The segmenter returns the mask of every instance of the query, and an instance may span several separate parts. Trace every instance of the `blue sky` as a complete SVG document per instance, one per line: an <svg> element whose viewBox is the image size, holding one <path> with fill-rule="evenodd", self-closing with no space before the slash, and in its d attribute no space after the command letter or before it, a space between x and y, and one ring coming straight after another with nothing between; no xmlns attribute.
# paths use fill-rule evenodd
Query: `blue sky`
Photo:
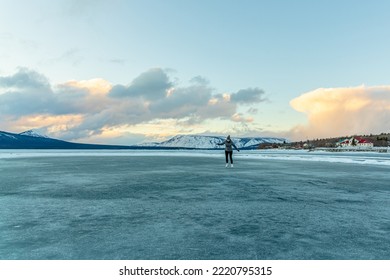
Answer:
<svg viewBox="0 0 390 280"><path fill-rule="evenodd" d="M176 134L194 133L269 136L281 136L296 140L314 137L327 137L360 133L389 132L389 126L390 20L388 16L390 1L218 1L189 0L103 1L17 1L0 0L0 129L17 132L34 127L52 136L78 141L122 144L164 139Z"/></svg>

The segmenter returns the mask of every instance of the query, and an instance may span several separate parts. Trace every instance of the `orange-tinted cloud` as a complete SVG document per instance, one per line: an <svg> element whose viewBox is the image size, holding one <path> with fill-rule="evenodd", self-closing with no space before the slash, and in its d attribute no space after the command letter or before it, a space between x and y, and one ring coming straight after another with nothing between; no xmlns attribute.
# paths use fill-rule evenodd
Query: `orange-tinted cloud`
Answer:
<svg viewBox="0 0 390 280"><path fill-rule="evenodd" d="M112 88L112 86L109 82L105 80L100 78L96 78L96 79L87 80L83 80L79 81L73 80L67 82L62 85L63 86L76 88L83 89L89 92L90 94L95 95L104 95L108 93Z"/></svg>
<svg viewBox="0 0 390 280"><path fill-rule="evenodd" d="M249 123L253 122L254 119L251 117L244 117L243 114L239 113L234 113L236 114L232 115L231 120L235 122L238 122Z"/></svg>
<svg viewBox="0 0 390 280"><path fill-rule="evenodd" d="M292 138L296 139L336 137L345 135L362 134L389 132L390 128L390 86L375 86L371 87L361 86L356 87L344 88L320 88L302 95L292 100L290 104L294 109L307 115L308 120L308 124L294 127L291 132Z"/></svg>

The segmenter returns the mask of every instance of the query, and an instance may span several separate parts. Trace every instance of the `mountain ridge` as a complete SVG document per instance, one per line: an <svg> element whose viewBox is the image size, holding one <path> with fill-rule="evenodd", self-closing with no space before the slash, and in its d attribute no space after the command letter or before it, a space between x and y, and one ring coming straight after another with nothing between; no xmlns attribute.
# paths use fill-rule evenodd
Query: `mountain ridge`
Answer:
<svg viewBox="0 0 390 280"><path fill-rule="evenodd" d="M202 149L220 149L224 147L219 145L227 138L223 136L192 135L177 135L163 142L159 142L145 143L137 146L152 147L156 146L163 147L189 148ZM268 137L232 137L231 139L238 149L257 149L259 145L265 143L270 144L274 143L279 144L290 142L286 138Z"/></svg>
<svg viewBox="0 0 390 280"><path fill-rule="evenodd" d="M2 131L0 131L0 149L222 149L225 147L217 144L224 141L226 137L218 136L192 135L177 135L163 142L156 142L125 146L126 145L115 145L93 144L74 143L48 137L48 136L40 134L33 130L29 130L18 134ZM234 142L238 149L257 149L259 145L265 143L269 144L274 143L278 144L290 142L283 138L261 137L232 137L232 141Z"/></svg>

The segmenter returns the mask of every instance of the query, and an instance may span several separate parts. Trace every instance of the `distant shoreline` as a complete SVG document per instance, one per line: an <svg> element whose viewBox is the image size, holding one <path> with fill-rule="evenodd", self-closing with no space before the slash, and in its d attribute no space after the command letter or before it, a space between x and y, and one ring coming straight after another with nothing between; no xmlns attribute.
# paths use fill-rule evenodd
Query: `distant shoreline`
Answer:
<svg viewBox="0 0 390 280"><path fill-rule="evenodd" d="M369 148L353 147L339 147L337 148L317 148L309 149L309 151L317 151L336 152L373 152L386 153L389 151L389 147L373 147Z"/></svg>

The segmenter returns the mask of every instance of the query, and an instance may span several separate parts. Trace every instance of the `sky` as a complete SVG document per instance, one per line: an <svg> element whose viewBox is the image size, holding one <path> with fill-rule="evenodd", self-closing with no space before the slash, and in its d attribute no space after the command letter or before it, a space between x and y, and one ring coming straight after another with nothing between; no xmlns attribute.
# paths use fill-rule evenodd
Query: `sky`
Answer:
<svg viewBox="0 0 390 280"><path fill-rule="evenodd" d="M53 138L86 143L128 144L164 140L178 134L287 137L291 141L362 134L390 132L390 7L390 1L312 0L244 0L240 1L224 0L56 0L0 0L0 130L18 133L32 128Z"/></svg>

